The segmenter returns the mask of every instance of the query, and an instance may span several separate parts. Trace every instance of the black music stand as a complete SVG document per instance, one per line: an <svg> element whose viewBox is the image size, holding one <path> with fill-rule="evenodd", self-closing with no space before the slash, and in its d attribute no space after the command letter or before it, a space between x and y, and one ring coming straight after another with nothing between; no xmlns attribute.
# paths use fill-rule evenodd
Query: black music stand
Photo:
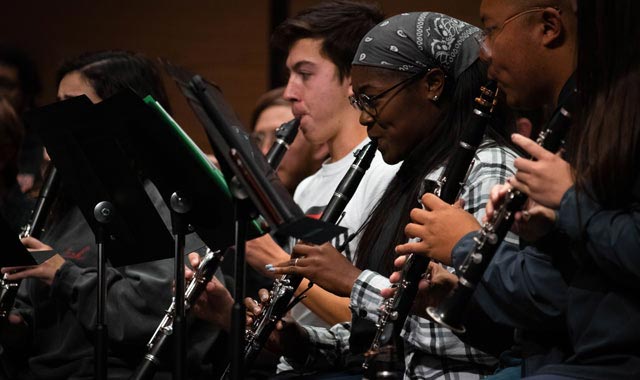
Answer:
<svg viewBox="0 0 640 380"><path fill-rule="evenodd" d="M199 120L203 125L220 163L224 174L231 186L235 204L236 245L235 264L236 286L234 297L235 301L231 318L231 378L236 379L242 378L243 370L242 363L244 343L244 288L246 227L249 220L258 212L264 217L272 229L282 234L292 236L312 243L321 244L343 232L345 228L306 217L301 210L294 202L264 157L250 139L232 109L226 102L219 88L200 77L165 62L165 68L174 79L187 99Z"/></svg>
<svg viewBox="0 0 640 380"><path fill-rule="evenodd" d="M38 131L64 183L95 235L98 248L98 308L96 328L96 378L106 379L108 339L105 304L106 300L105 267L107 255L113 266L117 267L172 257L174 240L147 194L138 174L126 153L126 148L110 134L105 132L111 128L118 129L116 125L107 125L108 121L102 118L86 95L33 110L27 114L26 121Z"/></svg>
<svg viewBox="0 0 640 380"><path fill-rule="evenodd" d="M183 245L184 235L194 230L209 247L226 247L233 244L233 210L230 191L222 175L176 123L153 98L148 97L143 100L131 92L124 92L102 102L94 107L99 118L119 127L109 129L121 146L126 147L127 155L134 158L143 172L157 187L166 203L171 205L172 215L171 219L176 242L175 251L176 268L175 303L176 307L173 329L175 354L174 367L174 378L181 379L185 377L186 363L186 325L184 295L184 264ZM252 223L249 233L252 238L263 234L257 223Z"/></svg>

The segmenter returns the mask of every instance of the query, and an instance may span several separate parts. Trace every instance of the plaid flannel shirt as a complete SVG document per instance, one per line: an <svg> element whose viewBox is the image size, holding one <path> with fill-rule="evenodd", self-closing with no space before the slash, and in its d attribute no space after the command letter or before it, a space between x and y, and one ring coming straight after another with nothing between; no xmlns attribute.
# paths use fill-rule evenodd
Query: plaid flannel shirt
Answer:
<svg viewBox="0 0 640 380"><path fill-rule="evenodd" d="M401 334L405 343L405 379L478 379L492 371L497 362L495 358L464 343L448 329L439 326L426 319L413 315L407 318ZM468 177L460 198L465 201L465 209L479 220L483 217L491 188L495 185L504 183L508 177L515 174L513 164L516 154L511 150L495 146L491 146L477 151L474 165ZM340 323L329 329L310 327L304 327L309 336L310 344L310 353L305 363L291 363L295 368L318 369L340 366L349 349L350 323ZM390 286L388 278L369 270L364 270L359 276L352 289L350 307L353 313L377 323L383 299L379 291ZM430 179L438 179L442 168L429 174ZM507 240L517 242L515 235L510 235Z"/></svg>

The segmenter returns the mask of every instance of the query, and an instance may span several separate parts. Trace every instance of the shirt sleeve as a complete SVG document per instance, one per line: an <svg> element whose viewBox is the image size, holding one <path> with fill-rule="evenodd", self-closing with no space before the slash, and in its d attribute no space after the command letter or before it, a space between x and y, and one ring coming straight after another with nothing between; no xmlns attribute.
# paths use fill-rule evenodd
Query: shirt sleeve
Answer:
<svg viewBox="0 0 640 380"><path fill-rule="evenodd" d="M337 367L342 367L345 365L344 360L347 356L349 351L350 322L343 322L335 325L328 329L322 327L302 326L308 337L307 347L308 349L308 355L304 361L297 361L287 357L283 358L294 369L314 370L333 369Z"/></svg>
<svg viewBox="0 0 640 380"><path fill-rule="evenodd" d="M145 344L155 330L164 312L171 302L172 270L173 265L171 259L164 260L118 268L107 266L105 280L107 288L106 311L109 339L116 342L138 343ZM76 316L80 324L88 331L94 331L97 318L97 267L82 268L67 260L57 272L51 287L52 295L68 305L70 309Z"/></svg>
<svg viewBox="0 0 640 380"><path fill-rule="evenodd" d="M382 289L391 287L391 285L388 278L370 270L364 270L358 277L352 288L350 299L350 308L353 314L376 323L380 316L380 308L384 300L380 293Z"/></svg>
<svg viewBox="0 0 640 380"><path fill-rule="evenodd" d="M485 207L489 199L489 195L492 188L496 185L505 183L507 179L515 174L513 162L517 156L513 151L499 147L483 148L477 152L473 166L466 181L460 197L465 203L464 207L466 211L474 215L474 216L480 223L486 214ZM505 239L506 241L514 244L518 244L518 237L509 231Z"/></svg>
<svg viewBox="0 0 640 380"><path fill-rule="evenodd" d="M561 274L554 266L551 255L541 252L533 246L529 246L521 250L517 246L503 241L496 252L473 296L474 300L484 311L488 316L496 322L518 328L531 328L547 330L562 329L566 304L566 292L567 286ZM454 248L452 255L454 265L458 267L476 244L473 239L477 232L471 232L461 239ZM514 304L519 306L514 309Z"/></svg>
<svg viewBox="0 0 640 380"><path fill-rule="evenodd" d="M557 227L568 235L572 240L583 242L585 253L591 257L600 270L614 278L620 278L621 275L630 276L636 280L640 275L640 214L637 204L627 209L607 210L584 193L578 194L572 186L563 196L558 213Z"/></svg>

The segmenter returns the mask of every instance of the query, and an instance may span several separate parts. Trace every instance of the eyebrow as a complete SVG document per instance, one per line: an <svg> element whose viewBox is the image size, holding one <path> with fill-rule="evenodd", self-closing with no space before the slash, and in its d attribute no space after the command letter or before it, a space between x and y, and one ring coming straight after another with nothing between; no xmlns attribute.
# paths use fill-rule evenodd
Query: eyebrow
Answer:
<svg viewBox="0 0 640 380"><path fill-rule="evenodd" d="M372 87L370 84L366 83L365 84L357 88L357 92L355 88L353 89L354 93L358 94L365 93L366 91L371 89Z"/></svg>
<svg viewBox="0 0 640 380"><path fill-rule="evenodd" d="M312 67L315 67L316 65L315 63L307 60L303 60L295 63L291 69L291 71L297 71L301 69L304 66L308 65Z"/></svg>

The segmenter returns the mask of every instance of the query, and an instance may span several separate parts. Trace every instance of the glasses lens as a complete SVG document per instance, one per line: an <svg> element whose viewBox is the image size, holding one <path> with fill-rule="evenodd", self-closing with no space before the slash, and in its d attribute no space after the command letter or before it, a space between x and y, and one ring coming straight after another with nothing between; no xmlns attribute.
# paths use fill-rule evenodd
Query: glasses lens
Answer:
<svg viewBox="0 0 640 380"><path fill-rule="evenodd" d="M474 35L474 38L478 44L480 49L483 54L488 55L490 54L490 50L487 44L487 39L488 35L487 32L483 31Z"/></svg>
<svg viewBox="0 0 640 380"><path fill-rule="evenodd" d="M373 104L373 100L368 96L363 94L360 94L358 100L362 110L374 116L376 115L376 110Z"/></svg>
<svg viewBox="0 0 640 380"><path fill-rule="evenodd" d="M352 107L359 111L362 111L362 108L357 98L353 96L349 96L349 101Z"/></svg>

